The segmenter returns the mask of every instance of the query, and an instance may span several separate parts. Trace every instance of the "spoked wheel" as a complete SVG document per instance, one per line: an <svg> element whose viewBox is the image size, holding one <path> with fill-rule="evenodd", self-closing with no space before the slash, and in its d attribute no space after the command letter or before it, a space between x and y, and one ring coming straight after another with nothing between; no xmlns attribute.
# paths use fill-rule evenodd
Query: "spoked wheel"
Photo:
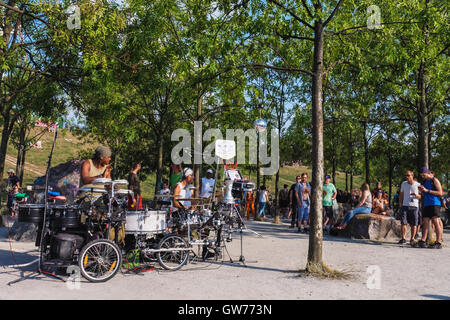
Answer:
<svg viewBox="0 0 450 320"><path fill-rule="evenodd" d="M189 247L187 243L184 239L177 235L166 235L160 242L158 246L158 250L171 250L158 252L156 256L159 263L164 269L174 271L180 269L185 263L186 265L189 255ZM178 248L180 250L174 250ZM173 251L170 249L174 249Z"/></svg>
<svg viewBox="0 0 450 320"><path fill-rule="evenodd" d="M116 274L120 267L122 260L122 255L118 246L110 240L100 239L90 242L84 246L79 255L79 266L82 274L89 282L104 282L112 278Z"/></svg>

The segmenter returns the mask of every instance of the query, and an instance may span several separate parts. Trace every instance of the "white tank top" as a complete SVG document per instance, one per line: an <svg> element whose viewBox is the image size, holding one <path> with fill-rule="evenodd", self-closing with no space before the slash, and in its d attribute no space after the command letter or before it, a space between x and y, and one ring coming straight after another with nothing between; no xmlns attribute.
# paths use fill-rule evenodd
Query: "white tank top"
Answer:
<svg viewBox="0 0 450 320"><path fill-rule="evenodd" d="M183 187L180 181L177 185L181 186L180 187L179 199L180 198L190 198L192 194L192 191L186 188L188 186ZM178 201L185 207L189 207L191 206L191 202L189 201Z"/></svg>

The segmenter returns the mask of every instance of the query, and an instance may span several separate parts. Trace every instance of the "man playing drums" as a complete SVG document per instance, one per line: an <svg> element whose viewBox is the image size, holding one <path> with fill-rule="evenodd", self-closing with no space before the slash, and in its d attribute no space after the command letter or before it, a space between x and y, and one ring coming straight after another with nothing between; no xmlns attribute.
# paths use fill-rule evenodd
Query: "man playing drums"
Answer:
<svg viewBox="0 0 450 320"><path fill-rule="evenodd" d="M192 209L191 202L189 201L179 201L176 199L180 198L183 199L192 197L192 191L187 186L191 185L194 179L194 175L193 170L189 168L185 168L182 173L182 180L175 186L174 193L174 200L173 202L175 210L183 208L182 206L186 209Z"/></svg>
<svg viewBox="0 0 450 320"><path fill-rule="evenodd" d="M109 148L104 146L98 146L95 151L93 158L85 161L82 163L81 172L80 187L98 187L91 184L94 180L101 178L107 178L111 179L111 165L109 164L111 160L111 152Z"/></svg>

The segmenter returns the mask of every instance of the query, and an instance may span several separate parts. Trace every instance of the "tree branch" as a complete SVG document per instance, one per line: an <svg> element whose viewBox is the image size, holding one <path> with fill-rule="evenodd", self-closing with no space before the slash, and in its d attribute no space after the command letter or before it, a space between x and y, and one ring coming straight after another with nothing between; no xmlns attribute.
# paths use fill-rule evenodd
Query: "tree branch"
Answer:
<svg viewBox="0 0 450 320"><path fill-rule="evenodd" d="M289 67L283 67L275 66L264 64L259 64L253 63L255 64L249 64L245 66L250 67L251 67L255 69L261 69L265 68L279 71L298 72L300 72L311 76L315 75L311 71L299 68Z"/></svg>
<svg viewBox="0 0 450 320"><path fill-rule="evenodd" d="M275 0L270 0L268 1L273 3L277 6L288 12L294 19L308 27L312 29L314 29L314 27L299 17L290 9L285 7L277 1Z"/></svg>
<svg viewBox="0 0 450 320"><path fill-rule="evenodd" d="M343 34L345 35L346 33L344 32L351 30L358 30L354 32L360 31L357 29L368 29L368 27L367 25L362 25L364 26L358 26L349 28L336 32L325 34L325 37L328 37ZM419 22L405 21L403 21L398 22L391 22L381 23L379 24L380 26L398 24L410 24L421 23ZM370 31L374 31L370 29L369 29Z"/></svg>
<svg viewBox="0 0 450 320"><path fill-rule="evenodd" d="M302 0L303 5L305 8L309 16L313 19L314 19L314 17L309 9L309 8L305 0Z"/></svg>
<svg viewBox="0 0 450 320"><path fill-rule="evenodd" d="M343 1L344 0L339 0L338 4L336 6L330 15L324 23L323 26L324 27L330 22L336 13L340 6Z"/></svg>

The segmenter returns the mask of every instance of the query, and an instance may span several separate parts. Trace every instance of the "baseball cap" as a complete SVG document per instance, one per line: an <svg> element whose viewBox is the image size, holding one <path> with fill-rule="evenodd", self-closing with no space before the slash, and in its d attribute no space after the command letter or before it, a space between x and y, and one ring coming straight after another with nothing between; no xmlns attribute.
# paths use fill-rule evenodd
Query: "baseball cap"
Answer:
<svg viewBox="0 0 450 320"><path fill-rule="evenodd" d="M331 179L331 176L330 175L326 175L325 177L325 181L327 179Z"/></svg>
<svg viewBox="0 0 450 320"><path fill-rule="evenodd" d="M209 169L208 168L207 173L211 173L212 175L213 171L214 170Z"/></svg>
<svg viewBox="0 0 450 320"><path fill-rule="evenodd" d="M424 167L423 167L421 171L421 173L431 173L431 172L428 168Z"/></svg>
<svg viewBox="0 0 450 320"><path fill-rule="evenodd" d="M193 170L189 168L185 168L183 171L183 175L186 177L190 175L193 175Z"/></svg>
<svg viewBox="0 0 450 320"><path fill-rule="evenodd" d="M16 172L12 169L10 169L6 172L9 173L13 173Z"/></svg>

